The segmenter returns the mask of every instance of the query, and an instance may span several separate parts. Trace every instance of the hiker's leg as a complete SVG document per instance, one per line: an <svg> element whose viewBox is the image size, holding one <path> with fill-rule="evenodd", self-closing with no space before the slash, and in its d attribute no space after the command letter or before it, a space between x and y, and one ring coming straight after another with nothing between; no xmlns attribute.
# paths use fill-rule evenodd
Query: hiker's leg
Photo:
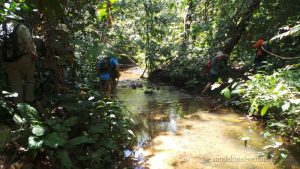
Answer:
<svg viewBox="0 0 300 169"><path fill-rule="evenodd" d="M111 82L111 91L112 97L115 93L116 87L117 86L117 82L115 78L112 78L110 84Z"/></svg>
<svg viewBox="0 0 300 169"><path fill-rule="evenodd" d="M257 56L256 57L254 60L255 70L256 70L260 69L263 65L263 63L262 63L264 59L263 57Z"/></svg>
<svg viewBox="0 0 300 169"><path fill-rule="evenodd" d="M99 80L100 84L100 93L101 97L105 97L105 96L106 92L105 94L106 89L105 86L106 84L104 80Z"/></svg>
<svg viewBox="0 0 300 169"><path fill-rule="evenodd" d="M212 83L211 82L207 83L207 84L203 90L202 90L201 94L203 94L207 91L210 86L211 88Z"/></svg>
<svg viewBox="0 0 300 169"><path fill-rule="evenodd" d="M101 80L101 86L100 84L101 88L100 91L101 89L101 96L104 98L110 98L111 87L110 86L110 81L108 80Z"/></svg>
<svg viewBox="0 0 300 169"><path fill-rule="evenodd" d="M106 91L108 92L106 94L107 98L112 98L112 93L111 95L112 91L112 81L111 80L107 80L106 82L107 84L106 88L108 89Z"/></svg>
<svg viewBox="0 0 300 169"><path fill-rule="evenodd" d="M255 71L257 71L261 69L263 64L261 63L263 62L257 62L253 63L255 64Z"/></svg>
<svg viewBox="0 0 300 169"><path fill-rule="evenodd" d="M201 93L202 94L203 94L210 88L213 83L217 81L218 77L218 75L216 74L209 73L208 76L209 82L205 87Z"/></svg>
<svg viewBox="0 0 300 169"><path fill-rule="evenodd" d="M21 74L19 70L18 62L16 61L17 62L7 63L6 64L6 72L8 77L8 81L12 92L18 93L18 96L13 100L17 103L19 103L23 102L23 87L22 78Z"/></svg>
<svg viewBox="0 0 300 169"><path fill-rule="evenodd" d="M34 93L34 85L35 81L34 77L35 69L35 63L33 62L32 61L30 57L24 56L20 59L20 64L22 64L22 74L24 82L25 90L25 101L29 103L34 101L35 100Z"/></svg>

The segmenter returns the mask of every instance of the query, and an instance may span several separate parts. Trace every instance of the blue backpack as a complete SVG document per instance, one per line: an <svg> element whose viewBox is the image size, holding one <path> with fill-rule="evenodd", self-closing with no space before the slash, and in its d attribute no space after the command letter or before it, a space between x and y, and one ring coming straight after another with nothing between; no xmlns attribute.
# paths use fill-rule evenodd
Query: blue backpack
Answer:
<svg viewBox="0 0 300 169"><path fill-rule="evenodd" d="M107 57L105 58L100 60L99 64L100 74L100 79L103 80L108 80L111 78L109 77L114 77L116 74L116 70L115 72L116 67L115 65L111 63L111 59L112 59L111 57Z"/></svg>

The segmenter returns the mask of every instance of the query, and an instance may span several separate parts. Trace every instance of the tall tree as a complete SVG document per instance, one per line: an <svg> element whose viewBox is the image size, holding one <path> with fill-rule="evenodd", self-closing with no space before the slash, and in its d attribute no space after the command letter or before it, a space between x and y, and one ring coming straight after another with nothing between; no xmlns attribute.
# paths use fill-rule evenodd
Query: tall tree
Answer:
<svg viewBox="0 0 300 169"><path fill-rule="evenodd" d="M189 43L190 40L189 39L191 31L191 27L193 20L194 13L195 9L195 0L188 0L187 7L186 15L184 19L184 27L183 38L181 46L180 56L184 56L186 53L187 47Z"/></svg>
<svg viewBox="0 0 300 169"><path fill-rule="evenodd" d="M230 55L235 46L237 45L241 37L245 31L251 18L252 17L254 12L258 9L261 2L261 0L252 0L250 4L242 14L240 14L240 16L235 17L237 21L236 24L228 26L231 27L227 33L229 38L227 39L224 45L223 51L228 54Z"/></svg>

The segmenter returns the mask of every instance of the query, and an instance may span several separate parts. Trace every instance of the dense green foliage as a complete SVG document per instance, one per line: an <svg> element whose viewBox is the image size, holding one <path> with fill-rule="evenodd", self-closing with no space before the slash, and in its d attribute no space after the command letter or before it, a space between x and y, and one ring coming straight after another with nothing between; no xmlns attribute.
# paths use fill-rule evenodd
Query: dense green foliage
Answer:
<svg viewBox="0 0 300 169"><path fill-rule="evenodd" d="M113 44L128 44L133 55L140 56L146 56L146 63L150 71L154 71L160 69L167 71L172 82L179 83L183 81L189 84L199 85L205 78L202 69L208 58L213 57L217 51L222 50L230 54L230 61L233 65L238 66L251 67L255 54L255 50L252 46L254 42L260 35L264 35L268 41L278 33L280 28L287 27L292 27L298 24L299 17L299 8L296 4L296 0L282 1L275 0L269 1L257 1L253 0L241 1L224 1L220 0L208 1L187 0L174 2L170 1L148 0L143 2L137 1L119 1L114 4L117 10L114 11L114 19L116 23L110 33L113 40L118 40ZM273 52L281 56L290 57L295 57L300 48L298 43L299 37L298 36L291 38L287 37L280 40L273 41L271 45ZM282 66L282 59L275 57L270 57L270 62L276 62L275 67ZM260 3L253 9L252 4ZM130 42L122 40L127 38Z"/></svg>
<svg viewBox="0 0 300 169"><path fill-rule="evenodd" d="M62 98L61 103L54 105L42 114L38 113L34 108L26 104L19 104L15 107L5 106L5 103L2 103L1 109L12 116L15 124L6 122L11 128L9 131L5 130L0 132L6 136L1 141L1 152L9 156L9 161L15 162L25 157L31 159L31 164L40 165L45 168L51 167L56 168L60 168L63 166L67 168L77 167L82 168L103 168L113 166L120 160L124 148L132 144L134 135L130 129L133 122L128 112L124 112L118 103L109 100L96 102L80 100L76 103L75 96L71 97L67 96ZM18 144L13 146L3 146L17 141ZM4 152L10 152L13 148L14 154L7 154ZM68 97L70 103L65 102ZM21 152L19 149L25 149Z"/></svg>
<svg viewBox="0 0 300 169"><path fill-rule="evenodd" d="M275 142L271 145L264 148L269 157L277 158L281 165L287 157L288 152L287 149L290 146L294 146L300 144L300 132L299 128L300 122L299 116L300 110L300 85L299 64L290 66L277 70L270 74L263 72L248 76L248 80L239 81L239 84L235 83L230 87L234 90L230 91L228 87L226 91L230 97L230 94L239 96L238 101L231 101L236 105L249 108L249 115L259 117L265 120L264 121L265 131L263 132L263 136L274 141L277 134L284 138L285 142Z"/></svg>
<svg viewBox="0 0 300 169"><path fill-rule="evenodd" d="M300 48L299 39L300 9L298 0L270 0L266 1L256 0L212 0L208 1L190 0L169 1L165 0L108 0L104 1L89 0L71 1L49 0L30 0L8 1L0 0L0 22L5 21L6 16L15 13L23 17L33 34L41 42L37 47L39 52L37 85L36 93L38 97L46 103L42 112L37 113L33 108L26 105L13 105L7 99L10 94L5 92L0 97L0 107L3 119L13 119L20 123L11 130L3 130L4 137L0 140L0 144L5 144L7 140L16 139L28 153L34 152L33 159L37 153L46 153L50 151L54 160L60 160L60 164L68 168L74 165L80 165L97 168L112 164L115 154L119 154L121 150L119 146L129 143L127 139L131 132L129 119L123 114L122 107L114 102L100 102L88 108L82 109L73 104L56 105L51 103L58 94L69 94L75 91L86 94L80 87L82 83L91 85L95 85L96 78L95 65L98 56L110 52L120 58L132 59L147 68L150 74L163 71L168 83L179 84L191 89L196 88L207 82L206 74L202 70L207 60L215 55L220 50L230 55L230 65L226 77L233 76L235 84L222 90L222 94L228 99L232 99L231 95L236 94L240 97L237 103L249 109L249 115L259 116L265 120L266 128L289 139L293 143L299 143L299 66L297 66ZM274 55L269 55L267 61L271 63L264 71L248 76L248 80L237 81L236 76L244 76L239 72L244 72L252 67L255 50L252 46L260 35L264 35L270 43ZM71 45L74 50L72 56L64 53L49 55L47 50ZM8 90L2 60L0 60L0 91ZM21 138L14 136L10 136L11 131L23 132ZM87 154L81 158L71 155L76 154ZM79 131L74 136L73 131ZM87 161L81 165L82 160ZM64 100L60 104L68 102ZM92 95L97 92L91 91Z"/></svg>
<svg viewBox="0 0 300 169"><path fill-rule="evenodd" d="M213 57L217 51L224 50L231 54L231 62L236 65L251 66L255 51L251 46L260 35L264 35L267 40L276 35L280 28L287 27L292 27L298 24L299 17L298 8L296 0L281 1L275 0L261 2L256 0L238 1L226 1L221 0L207 1L189 0L172 2L172 1L153 0L141 1L137 0L121 1L88 1L64 2L47 0L43 2L27 1L30 3L11 3L8 10L22 9L27 10L30 14L29 7L37 8L39 12L26 16L30 17L43 14L41 20L45 20L45 30L60 24L66 24L69 30L69 37L71 42L76 45L76 60L84 71L77 70L85 76L86 70L90 70L94 64L97 56L101 54L103 50L108 48L118 55L133 57L137 61L144 61L151 72L160 69L168 70L170 76L174 81L178 80L191 81L186 83L198 85L205 76L201 71L208 58ZM292 57L299 50L298 37L272 42L273 52L280 55ZM259 2L259 6L250 12L251 5ZM60 15L63 11L67 11L68 15ZM278 58L273 58L271 62L277 62ZM233 45L233 50L226 48ZM241 25L240 21L244 20L245 24ZM282 63L281 59L278 64Z"/></svg>
<svg viewBox="0 0 300 169"><path fill-rule="evenodd" d="M246 81L237 86L237 88L231 93L237 94L242 96L242 102L238 102L241 104L247 104L251 105L249 111L250 115L267 116L268 120L266 125L268 129L276 129L277 133L286 137L296 143L300 142L299 137L299 120L300 104L299 93L300 89L299 76L299 65L293 65L277 71L270 75L263 73L256 74L252 76L249 76L249 80Z"/></svg>

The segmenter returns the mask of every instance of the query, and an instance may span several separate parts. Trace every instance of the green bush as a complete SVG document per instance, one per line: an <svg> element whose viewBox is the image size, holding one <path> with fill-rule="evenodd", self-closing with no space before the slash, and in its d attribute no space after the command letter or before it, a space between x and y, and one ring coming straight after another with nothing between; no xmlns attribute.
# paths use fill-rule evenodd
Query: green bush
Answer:
<svg viewBox="0 0 300 169"><path fill-rule="evenodd" d="M116 102L108 100L104 101L101 100L96 103L91 103L94 107L87 109L88 108L83 108L75 113L66 111L63 107L59 106L54 108L47 113L52 115L41 117L39 113L32 107L26 104L18 104L14 112L14 119L17 123L19 127L11 127L16 129L11 131L12 135L10 138L15 140L20 146L25 148L26 152L26 156L31 156L30 159L36 159L39 155L48 153L53 155L46 155L52 162L53 167L58 168L70 168L74 167L85 168L103 168L113 166L121 157L124 147L130 145L134 136L133 132L130 129L133 122L128 112L124 112L122 106ZM64 116L60 117L58 112L66 115ZM13 162L17 160L17 158L12 160Z"/></svg>
<svg viewBox="0 0 300 169"><path fill-rule="evenodd" d="M295 145L300 143L300 73L299 75L300 65L292 65L282 69L277 70L270 75L262 72L248 77L249 79L239 84L231 93L233 95L239 95L239 101L234 102L245 107L249 107L249 115L259 116L264 119L265 125L265 130L262 134L266 137L274 137L274 135L281 135L287 142L283 143L275 142L272 145L265 147L269 156L274 158L276 153L279 162L283 162L287 155L286 145L289 143Z"/></svg>
<svg viewBox="0 0 300 169"><path fill-rule="evenodd" d="M254 115L268 116L267 128L274 129L280 134L295 140L295 141L299 141L298 138L294 138L293 136L298 135L299 129L299 125L300 115L299 117L300 109L300 92L300 82L299 65L293 65L279 70L270 75L268 75L265 73L256 74L248 77L250 79L239 85L238 85L236 89L232 91L232 94L237 94L241 96L242 103L246 103L250 105L249 114Z"/></svg>

